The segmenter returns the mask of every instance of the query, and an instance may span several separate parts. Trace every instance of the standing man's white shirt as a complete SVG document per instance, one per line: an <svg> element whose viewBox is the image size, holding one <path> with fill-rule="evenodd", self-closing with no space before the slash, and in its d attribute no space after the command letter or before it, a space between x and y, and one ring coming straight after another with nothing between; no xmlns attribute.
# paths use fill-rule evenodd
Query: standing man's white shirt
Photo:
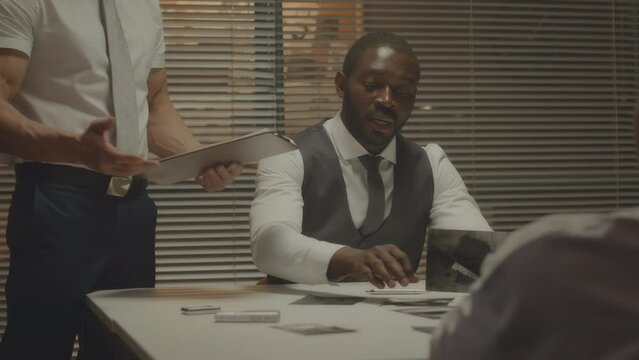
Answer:
<svg viewBox="0 0 639 360"><path fill-rule="evenodd" d="M250 213L252 252L254 261L261 271L296 282L313 284L328 282L326 272L330 261L335 252L345 246L302 235L303 201L301 190L304 176L304 166L300 150L290 152L262 160L259 165L256 181L256 192ZM424 147L432 168L434 184L433 202L430 214L431 227L473 230L492 230L482 215L475 201L469 194L460 176L441 148L434 143ZM335 149L344 178L350 211L355 227L359 228L364 221L368 205L368 194L366 172L358 157L368 153L347 130L339 114L324 123L324 127ZM379 168L385 190L385 218L390 214L394 179L394 165L396 161L396 142L395 137L379 155L383 158Z"/></svg>
<svg viewBox="0 0 639 360"><path fill-rule="evenodd" d="M54 128L77 134L84 133L93 121L110 116L112 105L110 89L103 84L109 83L109 61L103 25L95 19L100 19L100 1L62 1L22 0L8 3L0 0L1 13L13 15L5 18L0 17L0 48L10 48L24 53L30 57L28 70L19 92L11 101L18 111L30 119L41 122ZM164 68L164 46L161 14L158 0L115 0L134 68L136 95L140 133L144 134L144 140L140 145L138 155L146 156L148 152L146 134L149 111L147 97L147 79L152 68ZM66 41L53 41L62 37Z"/></svg>

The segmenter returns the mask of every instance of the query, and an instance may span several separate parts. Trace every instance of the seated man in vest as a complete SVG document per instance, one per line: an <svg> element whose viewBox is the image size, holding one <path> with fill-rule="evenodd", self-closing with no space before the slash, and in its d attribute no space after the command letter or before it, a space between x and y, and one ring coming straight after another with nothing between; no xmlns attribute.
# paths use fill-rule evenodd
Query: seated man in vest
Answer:
<svg viewBox="0 0 639 360"><path fill-rule="evenodd" d="M480 279L475 283L473 292L456 310L447 316L433 336L431 344L431 360L458 359L536 359L608 359L622 360L639 359L639 287L636 282L639 271L639 206L609 214L552 215L512 233L504 244L484 262ZM639 150L639 108L635 116L635 137Z"/></svg>
<svg viewBox="0 0 639 360"><path fill-rule="evenodd" d="M420 65L411 47L402 39L390 33L370 33L357 40L346 55L342 71L335 75L336 92L342 99L342 109L331 119L307 129L295 138L300 149L260 161L256 182L256 194L250 213L253 259L260 270L268 274L268 283L294 282L312 284L340 281L346 278L368 281L380 288L419 281L414 274L422 253L427 226L471 230L491 230L457 172L442 149L433 143L422 147L397 134L408 119L414 106L420 74Z"/></svg>

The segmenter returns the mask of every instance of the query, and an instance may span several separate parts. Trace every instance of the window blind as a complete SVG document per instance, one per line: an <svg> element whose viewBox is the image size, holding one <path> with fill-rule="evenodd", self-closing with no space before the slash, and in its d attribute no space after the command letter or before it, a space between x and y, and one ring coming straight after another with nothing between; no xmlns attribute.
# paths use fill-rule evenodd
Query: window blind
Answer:
<svg viewBox="0 0 639 360"><path fill-rule="evenodd" d="M339 103L334 91L333 77L350 44L363 32L392 31L406 38L414 48L421 63L422 75L415 109L402 134L422 144L433 142L443 146L495 230L510 230L547 213L575 211L604 211L635 204L639 199L639 188L630 119L637 93L637 1L382 1L368 0L345 2L284 2L284 11L285 113L286 127L293 132L334 113Z"/></svg>
<svg viewBox="0 0 639 360"><path fill-rule="evenodd" d="M200 141L210 143L245 134L263 127L275 128L291 135L312 124L335 115L341 103L335 93L333 80L351 43L366 31L393 31L412 43L423 69L415 109L402 133L420 144L436 142L447 152L495 230L510 230L550 212L605 211L639 204L639 176L631 132L631 116L639 84L639 4L634 0L537 0L441 0L384 1L380 0L308 1L162 1L171 99ZM254 282L262 276L254 267L249 253L248 212L254 189L254 168L248 168L233 185L221 193L206 193L193 182L150 187L159 211L156 254L158 286L211 284L221 282ZM9 256L4 241L7 212L13 184L12 170L0 167L0 282L5 283ZM3 301L0 305L0 333L5 322Z"/></svg>
<svg viewBox="0 0 639 360"><path fill-rule="evenodd" d="M243 135L264 127L276 128L278 96L276 89L277 75L276 1L245 2L237 1L161 1L163 14L167 49L166 61L171 98L187 124L202 143L212 143ZM158 207L157 243L156 248L158 286L224 282L256 281L261 276L253 265L250 253L248 222L248 211L254 190L254 168L248 168L226 192L206 193L194 181L168 186L152 186L150 192Z"/></svg>
<svg viewBox="0 0 639 360"><path fill-rule="evenodd" d="M14 175L13 171L6 167L0 165L0 334L4 333L4 329L6 325L6 312L5 289L6 280L9 268L9 252L6 243L6 230L8 211L10 204L10 199L14 186Z"/></svg>

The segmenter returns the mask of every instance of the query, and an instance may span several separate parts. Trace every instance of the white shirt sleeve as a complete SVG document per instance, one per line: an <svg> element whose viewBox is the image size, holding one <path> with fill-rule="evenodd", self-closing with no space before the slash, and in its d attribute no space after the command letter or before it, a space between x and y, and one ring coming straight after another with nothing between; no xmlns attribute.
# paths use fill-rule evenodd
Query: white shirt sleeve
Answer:
<svg viewBox="0 0 639 360"><path fill-rule="evenodd" d="M460 175L450 161L442 148L435 144L429 144L424 148L430 161L433 173L434 185L433 203L430 213L431 222L430 227L435 228L465 230L492 231L492 229L483 216L477 204L468 191Z"/></svg>
<svg viewBox="0 0 639 360"><path fill-rule="evenodd" d="M35 37L38 21L40 14L40 1L34 0L0 0L0 48L7 48L17 50L26 54L30 55Z"/></svg>
<svg viewBox="0 0 639 360"><path fill-rule="evenodd" d="M323 241L302 235L303 203L301 190L304 174L304 166L300 151L297 150L262 160L258 166L256 181L256 191L250 212L251 246L254 262L260 271L296 282L310 284L327 283L326 271L333 254L344 246Z"/></svg>
<svg viewBox="0 0 639 360"><path fill-rule="evenodd" d="M158 37L154 40L156 41L155 52L153 58L151 67L155 69L165 67L165 56L166 48L164 39L163 22L160 5L158 1L154 1L154 3L156 10L153 16L154 22L156 23L159 30L156 35Z"/></svg>

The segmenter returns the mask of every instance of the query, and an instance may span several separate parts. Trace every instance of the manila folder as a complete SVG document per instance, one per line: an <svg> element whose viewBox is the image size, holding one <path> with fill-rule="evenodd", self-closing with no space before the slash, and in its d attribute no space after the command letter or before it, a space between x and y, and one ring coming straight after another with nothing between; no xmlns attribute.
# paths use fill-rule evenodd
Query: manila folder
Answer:
<svg viewBox="0 0 639 360"><path fill-rule="evenodd" d="M298 149L292 140L269 129L263 129L238 138L223 142L208 145L196 150L160 159L160 167L146 174L150 181L159 184L170 184L197 177L205 168L218 164L229 164L235 162L242 164L256 162L263 158Z"/></svg>

